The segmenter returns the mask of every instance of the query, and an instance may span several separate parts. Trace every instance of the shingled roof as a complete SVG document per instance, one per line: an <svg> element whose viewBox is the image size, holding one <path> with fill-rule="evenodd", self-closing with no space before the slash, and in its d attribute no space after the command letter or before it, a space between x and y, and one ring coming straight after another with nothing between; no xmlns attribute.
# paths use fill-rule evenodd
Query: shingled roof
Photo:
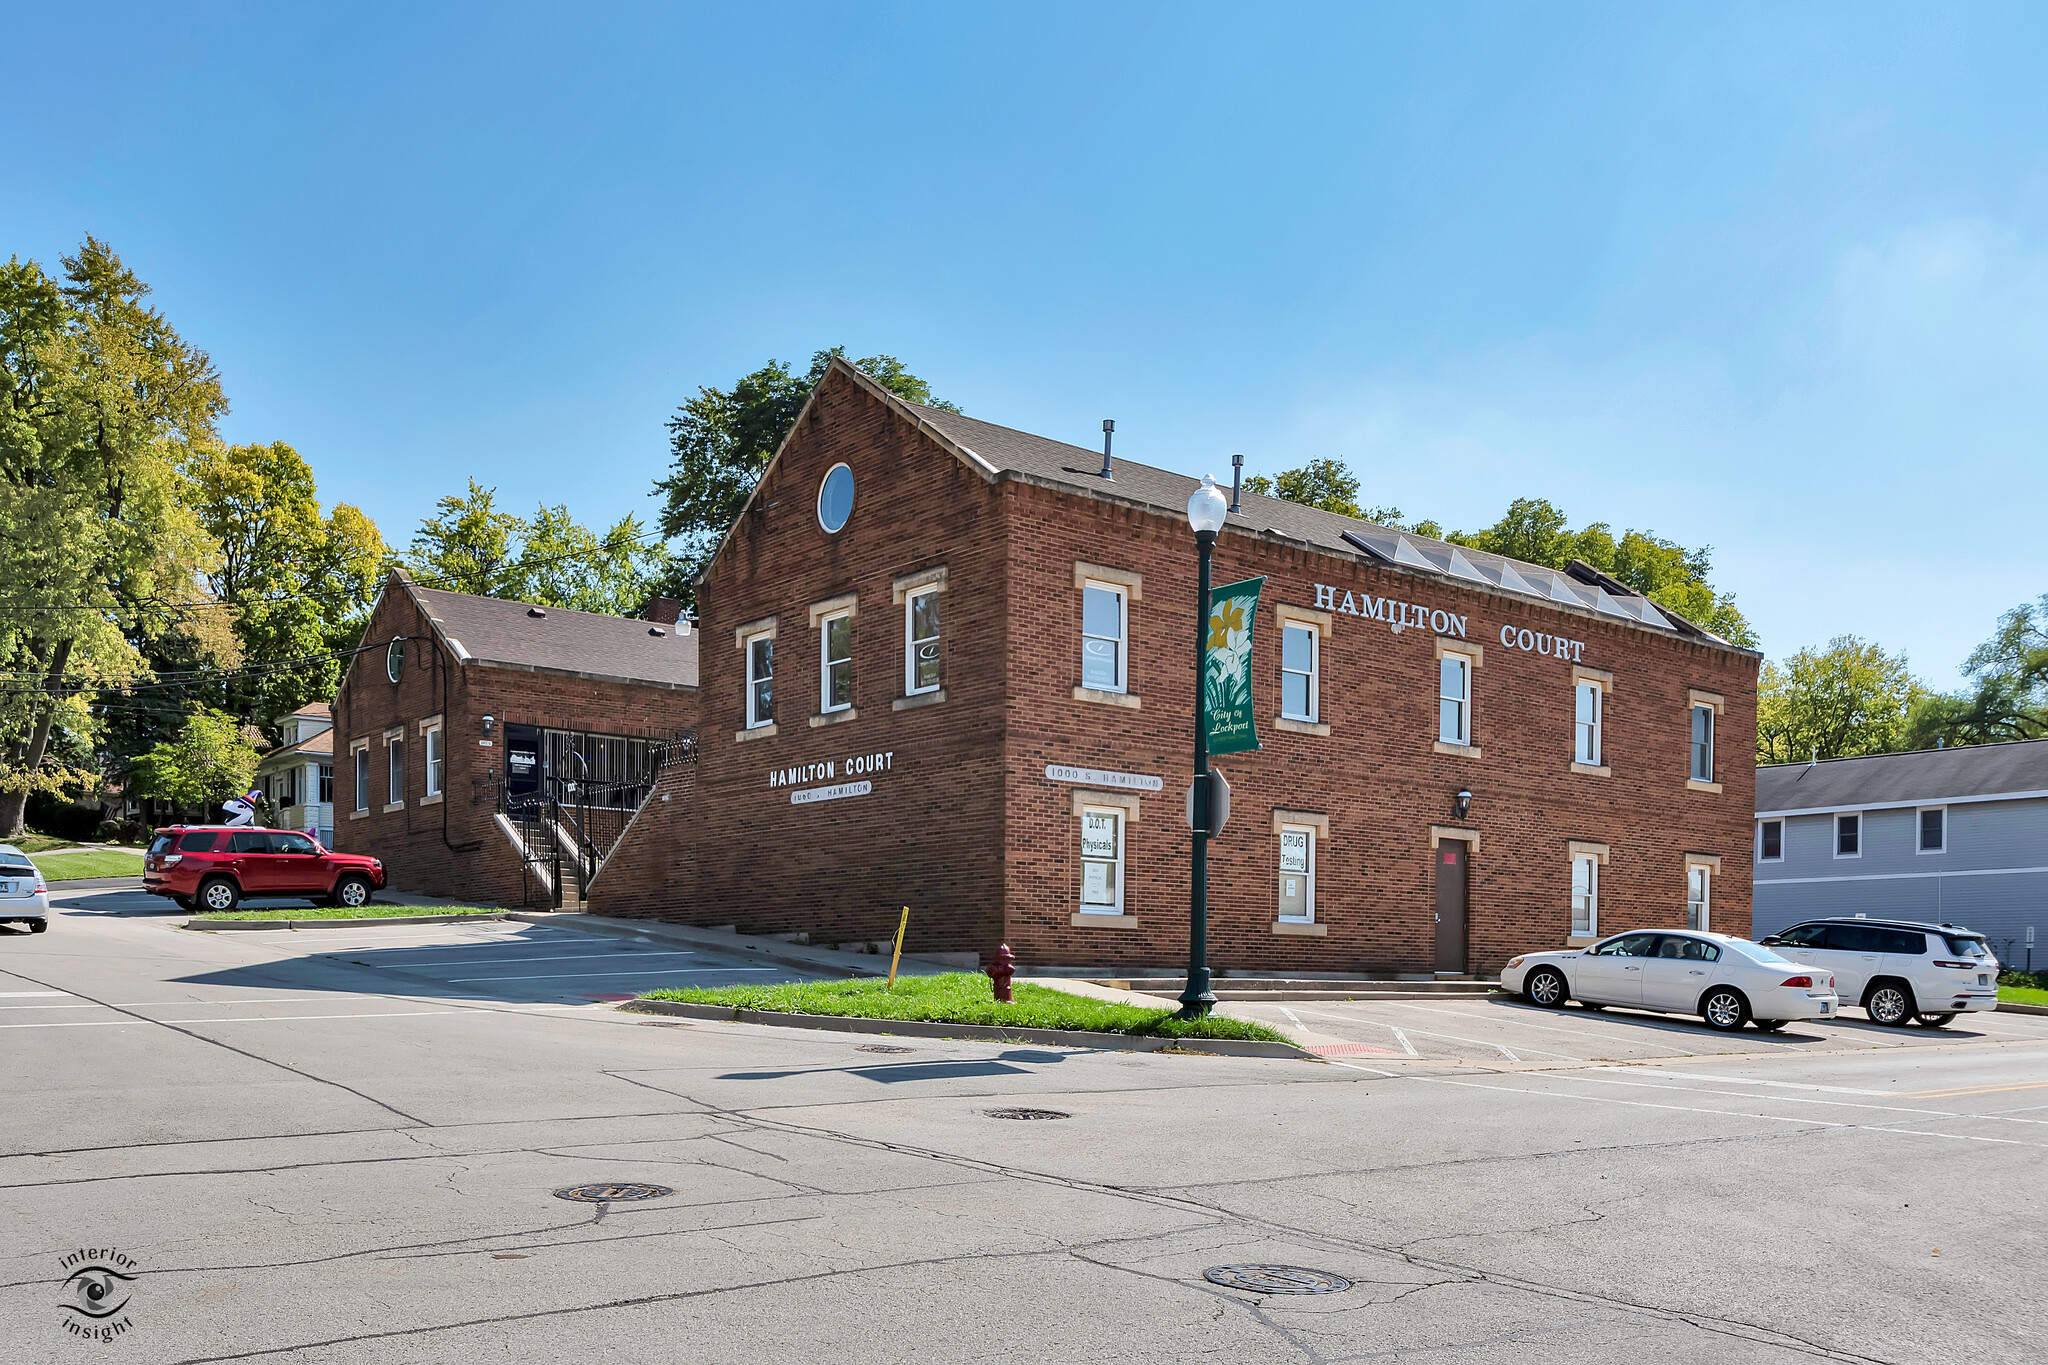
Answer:
<svg viewBox="0 0 2048 1365"><path fill-rule="evenodd" d="M1775 816L1891 806L1932 805L1956 800L2048 795L2048 739L1906 752L1758 767L1756 797L1758 814Z"/></svg>
<svg viewBox="0 0 2048 1365"><path fill-rule="evenodd" d="M669 688L695 688L698 684L698 633L686 623L666 627L642 619L613 616L421 587L395 569L391 581L410 593L461 662Z"/></svg>
<svg viewBox="0 0 2048 1365"><path fill-rule="evenodd" d="M1464 587L1528 600L1741 653L1754 654L1669 611L1586 564L1562 572L1278 498L1246 492L1240 498L1241 513L1227 517L1226 527L1296 543L1323 553L1377 564ZM1120 458L1114 461L1112 480L1100 478L1101 453L937 408L906 402L842 359L835 357L827 375L842 373L991 478L1014 477L1038 485L1136 505L1181 518L1199 479Z"/></svg>

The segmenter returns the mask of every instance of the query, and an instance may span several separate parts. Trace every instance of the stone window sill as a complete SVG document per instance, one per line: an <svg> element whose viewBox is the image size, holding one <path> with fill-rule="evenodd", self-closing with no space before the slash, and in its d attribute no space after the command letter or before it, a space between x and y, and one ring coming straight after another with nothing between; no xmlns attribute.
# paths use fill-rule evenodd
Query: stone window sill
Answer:
<svg viewBox="0 0 2048 1365"><path fill-rule="evenodd" d="M1322 923L1299 921L1281 920L1273 923L1270 930L1275 936L1327 937L1327 926Z"/></svg>
<svg viewBox="0 0 2048 1365"><path fill-rule="evenodd" d="M1481 749L1476 746L1452 744L1437 740L1433 746L1433 751L1438 754L1476 759L1481 758Z"/></svg>
<svg viewBox="0 0 2048 1365"><path fill-rule="evenodd" d="M899 712L943 703L947 699L943 687L929 692L918 693L897 698L892 701L892 710Z"/></svg>
<svg viewBox="0 0 2048 1365"><path fill-rule="evenodd" d="M1103 704L1132 709L1139 709L1141 705L1140 697L1133 694L1113 692L1079 686L1075 686L1072 695L1074 700Z"/></svg>
<svg viewBox="0 0 2048 1365"><path fill-rule="evenodd" d="M401 800L399 801L386 804L381 808L383 813L392 813L405 809L405 802Z"/></svg>
<svg viewBox="0 0 2048 1365"><path fill-rule="evenodd" d="M1329 723L1303 721L1286 717L1278 717L1274 722L1276 728L1281 731L1327 737L1332 732Z"/></svg>
<svg viewBox="0 0 2048 1365"><path fill-rule="evenodd" d="M1723 790L1723 784L1716 782L1704 782L1694 779L1688 779L1686 783L1686 790L1714 794L1720 794Z"/></svg>
<svg viewBox="0 0 2048 1365"><path fill-rule="evenodd" d="M422 806L433 805L442 803L444 799L444 793L432 793L421 798L418 804Z"/></svg>
<svg viewBox="0 0 2048 1365"><path fill-rule="evenodd" d="M1603 777L1611 777L1611 768L1607 765L1592 765L1573 761L1570 765L1570 771L1575 774Z"/></svg>
<svg viewBox="0 0 2048 1365"><path fill-rule="evenodd" d="M1567 947L1576 948L1588 947L1601 940L1598 935L1573 935L1567 937Z"/></svg>
<svg viewBox="0 0 2048 1365"><path fill-rule="evenodd" d="M858 718L857 708L849 707L813 715L808 719L808 726L812 729L853 721Z"/></svg>
<svg viewBox="0 0 2048 1365"><path fill-rule="evenodd" d="M359 820L367 817L372 813L367 809L349 811L348 818L351 820Z"/></svg>
<svg viewBox="0 0 2048 1365"><path fill-rule="evenodd" d="M745 742L774 737L778 732L778 726L772 722L765 725L748 728L735 732L735 742Z"/></svg>
<svg viewBox="0 0 2048 1365"><path fill-rule="evenodd" d="M1074 912L1070 917L1070 925L1076 927L1130 929L1138 927L1138 921L1135 916L1092 912Z"/></svg>

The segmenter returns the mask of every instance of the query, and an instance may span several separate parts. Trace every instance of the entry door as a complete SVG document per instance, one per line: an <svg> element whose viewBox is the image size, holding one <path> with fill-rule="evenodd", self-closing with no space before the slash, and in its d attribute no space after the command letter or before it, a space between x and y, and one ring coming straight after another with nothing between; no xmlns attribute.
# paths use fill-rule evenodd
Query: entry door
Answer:
<svg viewBox="0 0 2048 1365"><path fill-rule="evenodd" d="M540 790L542 770L541 733L538 728L530 725L508 724L504 728L506 751L505 775L507 794L513 798L534 796Z"/></svg>
<svg viewBox="0 0 2048 1365"><path fill-rule="evenodd" d="M1444 974L1463 974L1467 972L1468 845L1461 841L1443 841L1435 851L1435 914L1436 928L1435 971Z"/></svg>

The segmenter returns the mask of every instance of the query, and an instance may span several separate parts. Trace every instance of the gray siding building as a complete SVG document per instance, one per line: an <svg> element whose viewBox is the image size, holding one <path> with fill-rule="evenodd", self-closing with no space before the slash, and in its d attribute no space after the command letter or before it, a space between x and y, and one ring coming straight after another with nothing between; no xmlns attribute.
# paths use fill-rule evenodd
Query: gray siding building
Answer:
<svg viewBox="0 0 2048 1365"><path fill-rule="evenodd" d="M2002 962L2024 966L2030 932L2048 928L2048 739L1760 767L1757 773L1753 931L1759 938L1808 917L1857 914L1959 924L1984 933ZM2036 944L2048 964L2048 937Z"/></svg>

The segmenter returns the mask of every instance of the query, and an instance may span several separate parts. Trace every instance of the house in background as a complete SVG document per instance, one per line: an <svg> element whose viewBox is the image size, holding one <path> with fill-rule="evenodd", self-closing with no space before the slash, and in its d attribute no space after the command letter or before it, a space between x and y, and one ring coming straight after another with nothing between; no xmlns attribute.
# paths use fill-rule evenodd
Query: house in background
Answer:
<svg viewBox="0 0 2048 1365"><path fill-rule="evenodd" d="M326 846L332 847L334 773L332 719L328 703L309 703L281 720L282 742L259 759L255 782L269 799L277 827L305 831Z"/></svg>
<svg viewBox="0 0 2048 1365"><path fill-rule="evenodd" d="M2048 926L2048 739L1760 767L1757 771L1753 934L1763 936L1810 917L1859 914L1962 925L1985 934L2002 961L2024 965L2029 933Z"/></svg>

